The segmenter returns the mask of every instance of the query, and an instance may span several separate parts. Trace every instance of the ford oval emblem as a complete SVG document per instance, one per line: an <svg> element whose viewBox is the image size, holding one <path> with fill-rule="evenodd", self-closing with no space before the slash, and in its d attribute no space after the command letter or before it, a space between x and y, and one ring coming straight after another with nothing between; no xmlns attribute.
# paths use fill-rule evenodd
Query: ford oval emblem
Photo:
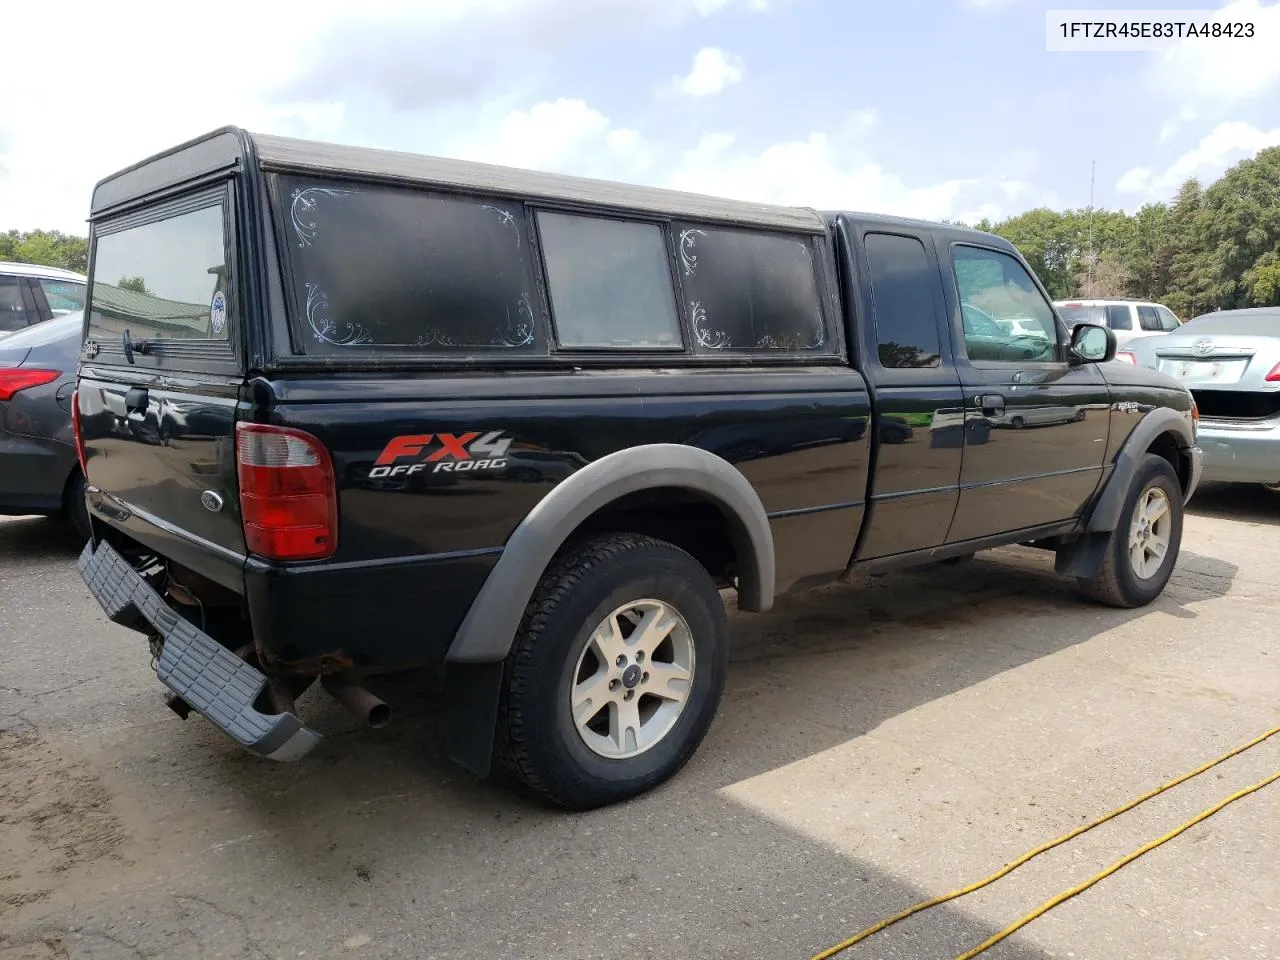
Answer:
<svg viewBox="0 0 1280 960"><path fill-rule="evenodd" d="M211 490L206 490L201 493L200 498L202 505L211 512L219 512L222 508L224 504L223 498L217 493Z"/></svg>
<svg viewBox="0 0 1280 960"><path fill-rule="evenodd" d="M1192 346L1193 352L1198 355L1204 355L1213 351L1213 342L1208 339L1199 339L1194 342Z"/></svg>

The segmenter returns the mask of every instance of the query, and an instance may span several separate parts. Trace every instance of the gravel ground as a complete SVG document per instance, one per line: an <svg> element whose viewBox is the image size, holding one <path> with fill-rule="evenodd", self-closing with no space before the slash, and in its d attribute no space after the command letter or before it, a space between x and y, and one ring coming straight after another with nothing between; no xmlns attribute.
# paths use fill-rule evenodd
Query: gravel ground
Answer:
<svg viewBox="0 0 1280 960"><path fill-rule="evenodd" d="M802 958L905 905L979 878L1021 853L1280 723L1280 649L1277 644L1280 496L1249 488L1207 487L1192 504L1180 564L1164 597L1143 611L1116 611L1078 601L1044 553L1018 547L967 562L836 586L787 599L766 616L732 615L734 655L722 712L694 763L667 786L630 803L580 816L551 811L500 778L479 783L445 759L438 677L400 678L376 688L398 711L392 728L366 731L315 691L301 705L327 741L303 763L282 766L243 754L198 717L180 723L164 706L142 638L107 622L74 571L76 546L53 520L0 520L0 960L63 958ZM1280 783L1248 797L1039 920L985 955L994 958L1280 958ZM1026 866L988 889L914 918L845 954L850 958L948 958L1229 793L1280 769L1280 736Z"/></svg>

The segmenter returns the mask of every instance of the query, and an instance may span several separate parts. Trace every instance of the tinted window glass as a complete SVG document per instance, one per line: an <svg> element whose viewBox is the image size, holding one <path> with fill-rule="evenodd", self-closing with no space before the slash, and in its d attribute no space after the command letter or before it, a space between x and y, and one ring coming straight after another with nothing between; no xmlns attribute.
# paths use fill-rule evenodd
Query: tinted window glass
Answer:
<svg viewBox="0 0 1280 960"><path fill-rule="evenodd" d="M83 310L85 298L85 284L63 280L40 278L38 282L45 296L53 316L60 316Z"/></svg>
<svg viewBox="0 0 1280 960"><path fill-rule="evenodd" d="M891 368L930 367L939 365L940 343L933 290L937 282L936 271L931 271L923 244L915 238L885 234L867 234L864 243L869 265L879 359L882 366Z"/></svg>
<svg viewBox="0 0 1280 960"><path fill-rule="evenodd" d="M1057 355L1057 328L1052 310L1027 271L1015 258L999 251L957 245L951 251L961 305L980 310L991 319L1000 332L995 335L965 331L966 352L972 361L1042 362L1055 360Z"/></svg>
<svg viewBox="0 0 1280 960"><path fill-rule="evenodd" d="M1172 331L1177 329L1180 325L1176 316L1167 308L1163 306L1157 306L1156 309L1161 321L1162 329L1166 331Z"/></svg>
<svg viewBox="0 0 1280 960"><path fill-rule="evenodd" d="M1132 330L1132 312L1128 304L1115 304L1106 306L1107 322L1112 330Z"/></svg>
<svg viewBox="0 0 1280 960"><path fill-rule="evenodd" d="M90 337L117 340L127 328L132 339L224 339L228 338L223 210L219 204L97 237L93 271L93 296L90 314Z"/></svg>
<svg viewBox="0 0 1280 960"><path fill-rule="evenodd" d="M22 286L20 278L9 276L0 276L0 331L13 331L22 329L37 318L28 309L24 301Z"/></svg>
<svg viewBox="0 0 1280 960"><path fill-rule="evenodd" d="M1150 306L1140 305L1137 308L1139 323L1143 331L1158 331L1162 330L1160 317L1155 308Z"/></svg>
<svg viewBox="0 0 1280 960"><path fill-rule="evenodd" d="M680 266L692 327L699 347L708 350L812 350L823 347L826 339L811 246L806 238L762 234L743 231L686 226L677 229Z"/></svg>
<svg viewBox="0 0 1280 960"><path fill-rule="evenodd" d="M678 347L682 344L665 240L661 228L654 224L540 212L538 219L557 340L562 347L611 348Z"/></svg>
<svg viewBox="0 0 1280 960"><path fill-rule="evenodd" d="M523 209L519 203L456 197L391 187L330 185L281 179L286 235L292 248L293 279L302 335L310 351L331 351L351 348L412 347L431 351L532 349L535 341L534 302Z"/></svg>
<svg viewBox="0 0 1280 960"><path fill-rule="evenodd" d="M1106 323L1106 315L1102 307L1097 305L1087 305L1075 303L1058 304L1058 312L1063 321L1070 327L1080 323L1090 323L1102 325Z"/></svg>

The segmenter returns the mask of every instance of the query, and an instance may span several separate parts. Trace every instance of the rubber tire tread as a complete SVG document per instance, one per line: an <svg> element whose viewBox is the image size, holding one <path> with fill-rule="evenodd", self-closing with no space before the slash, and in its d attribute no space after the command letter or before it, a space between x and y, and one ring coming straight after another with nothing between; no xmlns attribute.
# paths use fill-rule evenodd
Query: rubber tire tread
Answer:
<svg viewBox="0 0 1280 960"><path fill-rule="evenodd" d="M89 540L92 535L90 520L85 495L85 480L77 468L67 480L63 495L63 516L76 536L83 541Z"/></svg>
<svg viewBox="0 0 1280 960"><path fill-rule="evenodd" d="M552 803L574 810L590 809L637 795L667 779L687 763L707 732L723 691L727 644L727 624L723 604L714 581L697 560L671 543L639 534L615 533L572 544L549 566L527 606L506 664L495 739L495 756L501 765L521 782ZM719 649L718 663L704 663L706 650L697 649L698 669L714 671L710 702L687 704L686 712L702 713L672 762L638 789L614 792L584 783L567 762L530 734L527 712L533 710L537 667L548 646L545 635L554 628L557 611L578 591L588 588L592 580L602 580L640 551L661 551L682 561L692 584L708 604L717 635L707 639ZM579 624L574 633L578 633L587 624Z"/></svg>
<svg viewBox="0 0 1280 960"><path fill-rule="evenodd" d="M1163 590L1176 564L1181 544L1183 503L1181 483L1172 466L1163 457L1148 453L1142 458L1122 507L1120 523L1111 534L1099 573L1092 578L1077 580L1083 595L1100 603L1119 608L1135 608L1152 602ZM1127 553L1128 533L1134 507L1138 498L1158 476L1167 480L1165 492L1169 495L1170 509L1174 516L1175 536L1166 560L1167 568L1158 573L1159 587L1155 591L1143 590L1131 570Z"/></svg>

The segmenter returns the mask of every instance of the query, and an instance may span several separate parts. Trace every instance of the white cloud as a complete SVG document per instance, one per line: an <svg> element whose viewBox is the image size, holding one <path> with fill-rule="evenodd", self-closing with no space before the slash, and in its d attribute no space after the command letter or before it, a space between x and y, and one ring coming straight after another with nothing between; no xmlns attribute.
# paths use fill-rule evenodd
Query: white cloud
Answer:
<svg viewBox="0 0 1280 960"><path fill-rule="evenodd" d="M502 119L494 133L457 144L449 153L463 158L580 175L624 178L642 176L653 163L654 149L637 130L615 126L609 118L580 99L563 98L539 103L528 109L511 111Z"/></svg>
<svg viewBox="0 0 1280 960"><path fill-rule="evenodd" d="M775 143L758 152L734 151L734 135L722 132L704 136L694 148L685 153L678 168L669 175L664 184L675 188L761 202L888 213L932 219L971 216L970 201L984 193L1001 195L1001 184L977 178L944 180L933 184L911 185L870 158L817 131L804 139ZM998 217L1007 209L993 202L983 208L987 215Z"/></svg>
<svg viewBox="0 0 1280 960"><path fill-rule="evenodd" d="M733 4L736 0L694 0L694 7L701 16L708 16ZM751 9L757 11L766 11L769 7L769 0L747 0L746 5Z"/></svg>
<svg viewBox="0 0 1280 960"><path fill-rule="evenodd" d="M686 76L673 78L672 87L677 92L689 96L700 97L718 94L728 87L742 81L745 73L745 65L741 57L734 56L717 47L704 47L695 54L690 72Z"/></svg>
<svg viewBox="0 0 1280 960"><path fill-rule="evenodd" d="M1161 199L1172 194L1182 182L1191 177L1215 177L1236 161L1253 155L1262 149L1280 144L1280 127L1264 131L1242 121L1233 121L1220 124L1200 140L1196 146L1179 157L1162 172L1146 166L1137 166L1127 171L1116 184L1116 190L1121 193L1138 194Z"/></svg>
<svg viewBox="0 0 1280 960"><path fill-rule="evenodd" d="M1038 164L1034 151L1018 149L991 159L983 176L912 185L867 155L860 138L878 122L874 109L854 109L830 132L813 132L805 138L775 143L760 150L743 149L734 133L727 131L708 132L682 151L669 144L665 150L638 130L620 126L582 99L559 99L512 111L492 122L490 133L448 146L448 155L574 174L642 182L670 188L761 202L890 213L933 219L961 219L971 223L986 215L996 220L1013 211L1058 200L1035 189L1029 179Z"/></svg>
<svg viewBox="0 0 1280 960"><path fill-rule="evenodd" d="M1280 41L1280 4L1264 4L1257 0L1235 0L1220 9L1214 18L1219 21L1253 23L1255 38L1224 41L1185 41L1155 57L1148 71L1148 83L1175 102L1183 104L1183 110L1220 116L1240 101L1280 93L1280 55L1276 54Z"/></svg>
<svg viewBox="0 0 1280 960"><path fill-rule="evenodd" d="M847 114L840 128L840 135L846 138L857 138L869 132L878 122L879 118L878 113L874 108L867 107L854 110Z"/></svg>
<svg viewBox="0 0 1280 960"><path fill-rule="evenodd" d="M253 29L195 31L162 0L116 0L108 4L73 3L57 31L56 56L51 60L48 44L11 42L13 37L47 37L49 10L35 3L5 5L5 68L10 77L40 78L38 83L0 88L0 229L45 227L83 233L94 182L151 154L228 123L266 132L414 149L458 131L428 133L421 114L396 113L423 90L440 99L473 96L482 85L526 80L531 50L553 58L568 42L587 41L637 27L659 29L696 18L762 7L758 0L481 0L361 0L357 14L349 0L309 0L303 16L295 3L225 0L218 6L217 24L250 23ZM589 138L590 119L579 110L575 144L602 152L601 169L618 160L622 174L645 168L646 146L637 135L608 126L595 142ZM564 149L538 142L539 162L562 164ZM490 38L521 36L520 54ZM520 121L514 118L497 145L509 147ZM529 117L527 129L537 129L544 118ZM491 107L499 98L489 91L484 99Z"/></svg>
<svg viewBox="0 0 1280 960"><path fill-rule="evenodd" d="M1199 118L1199 111L1194 105L1186 105L1175 116L1171 117L1162 125L1159 135L1159 141L1162 143L1166 142L1180 129Z"/></svg>

